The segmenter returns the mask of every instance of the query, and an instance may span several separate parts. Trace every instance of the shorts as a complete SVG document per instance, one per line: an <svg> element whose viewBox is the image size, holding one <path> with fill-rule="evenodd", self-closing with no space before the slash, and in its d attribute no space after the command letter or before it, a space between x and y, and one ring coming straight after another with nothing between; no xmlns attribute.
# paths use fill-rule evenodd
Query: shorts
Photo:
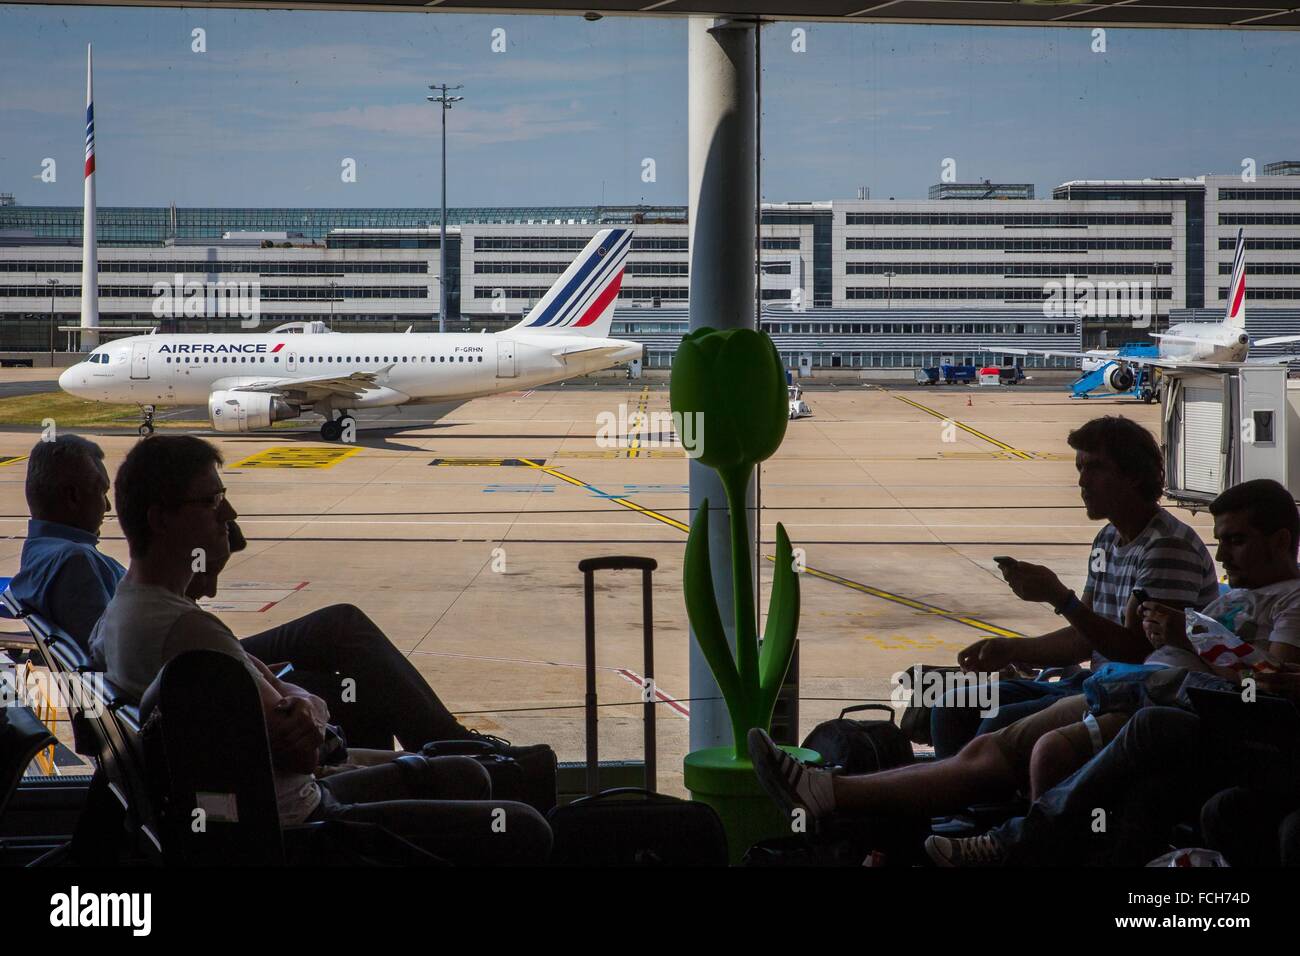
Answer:
<svg viewBox="0 0 1300 956"><path fill-rule="evenodd" d="M1031 755L1036 742L1051 731L1059 731L1084 763L1093 757L1102 747L1117 735L1131 715L1124 713L1109 713L1095 716L1096 739L1085 718L1090 714L1084 695L1080 694L1065 697L1049 706L988 735L994 742L1012 767L1020 774L1027 774Z"/></svg>

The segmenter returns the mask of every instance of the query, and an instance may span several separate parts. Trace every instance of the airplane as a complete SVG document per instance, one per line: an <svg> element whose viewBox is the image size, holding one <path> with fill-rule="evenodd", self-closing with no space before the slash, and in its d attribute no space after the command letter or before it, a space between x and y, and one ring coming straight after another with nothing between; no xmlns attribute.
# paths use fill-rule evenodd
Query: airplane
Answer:
<svg viewBox="0 0 1300 956"><path fill-rule="evenodd" d="M58 385L67 393L84 399L140 404L143 415L140 436L152 434L156 407L206 403L212 427L219 432L251 432L309 412L325 417L319 433L324 440L335 441L355 430L355 410L457 401L548 384L640 359L641 344L608 337L632 239L630 228L609 228L599 231L519 324L497 333L336 333L320 322L287 323L264 333L151 334L130 336L102 345L60 375Z"/></svg>
<svg viewBox="0 0 1300 956"><path fill-rule="evenodd" d="M1100 389L1115 392L1132 391L1138 376L1130 365L1149 370L1217 366L1225 364L1277 364L1300 360L1300 355L1288 354L1249 359L1251 345L1262 346L1300 341L1300 335L1284 335L1252 340L1245 327L1246 270L1244 229L1238 229L1229 293L1223 321L1216 323L1192 322L1173 325L1165 333L1149 333L1157 342L1157 348L1129 346L1114 350L1092 350L1085 352L998 347L989 351L1007 354L1081 358L1085 378L1099 373L1098 380L1089 390Z"/></svg>

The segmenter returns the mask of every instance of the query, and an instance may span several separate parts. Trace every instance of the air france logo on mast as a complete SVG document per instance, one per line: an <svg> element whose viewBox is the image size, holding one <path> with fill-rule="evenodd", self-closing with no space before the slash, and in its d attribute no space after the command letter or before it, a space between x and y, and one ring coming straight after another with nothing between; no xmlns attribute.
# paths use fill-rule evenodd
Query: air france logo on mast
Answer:
<svg viewBox="0 0 1300 956"><path fill-rule="evenodd" d="M227 281L207 282L195 280L185 281L183 274L175 274L171 283L162 280L152 285L153 296L152 313L156 318L216 318L239 317L241 328L254 328L260 324L260 282Z"/></svg>

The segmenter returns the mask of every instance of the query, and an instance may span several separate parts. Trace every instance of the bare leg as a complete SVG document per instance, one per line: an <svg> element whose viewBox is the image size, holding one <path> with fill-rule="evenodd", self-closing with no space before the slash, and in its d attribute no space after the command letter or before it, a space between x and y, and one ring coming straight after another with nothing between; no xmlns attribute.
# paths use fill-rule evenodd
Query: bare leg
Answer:
<svg viewBox="0 0 1300 956"><path fill-rule="evenodd" d="M1044 793L1068 777L1086 762L1061 731L1053 731L1039 739L1034 747L1030 762L1030 800L1036 800Z"/></svg>
<svg viewBox="0 0 1300 956"><path fill-rule="evenodd" d="M983 736L974 739L953 757L929 763L914 764L865 775L833 777L835 806L839 809L882 814L901 812L923 813L929 815L957 810L975 801L1008 797L1017 784L1017 777L1010 763L991 737Z"/></svg>

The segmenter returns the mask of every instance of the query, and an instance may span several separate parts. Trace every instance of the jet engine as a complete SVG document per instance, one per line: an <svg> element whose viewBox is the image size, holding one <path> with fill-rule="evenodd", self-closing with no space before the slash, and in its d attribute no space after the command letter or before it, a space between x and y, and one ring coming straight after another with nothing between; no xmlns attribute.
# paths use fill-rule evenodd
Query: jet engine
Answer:
<svg viewBox="0 0 1300 956"><path fill-rule="evenodd" d="M1118 393L1127 392L1135 386L1135 377L1132 369L1127 366L1116 363L1104 372L1104 384L1110 390Z"/></svg>
<svg viewBox="0 0 1300 956"><path fill-rule="evenodd" d="M209 415L213 428L219 432L246 432L270 427L273 422L298 417L301 413L301 408L271 394L256 392L241 392L225 390L211 393L209 400Z"/></svg>

